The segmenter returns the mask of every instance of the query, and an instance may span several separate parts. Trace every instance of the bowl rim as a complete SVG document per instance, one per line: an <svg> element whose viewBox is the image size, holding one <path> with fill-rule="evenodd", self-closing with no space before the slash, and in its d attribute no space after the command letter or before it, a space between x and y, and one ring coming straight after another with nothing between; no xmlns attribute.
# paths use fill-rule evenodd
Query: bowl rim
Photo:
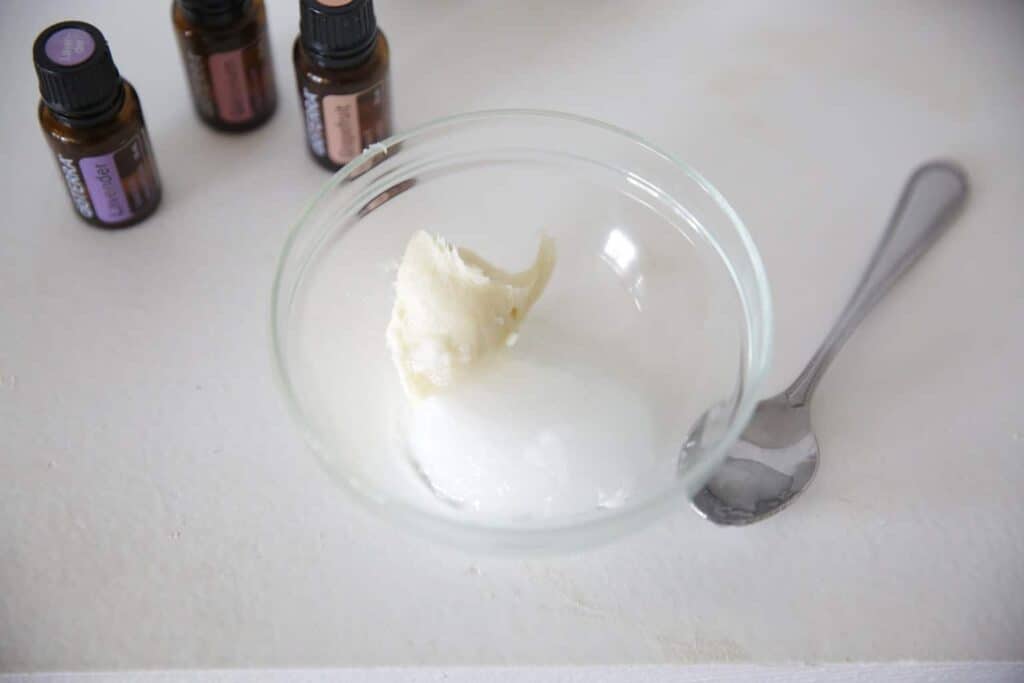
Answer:
<svg viewBox="0 0 1024 683"><path fill-rule="evenodd" d="M752 417L770 361L773 348L774 319L771 291L761 256L745 224L723 195L699 171L635 133L594 118L561 111L520 108L473 111L440 117L403 131L371 145L333 174L304 205L290 228L279 255L271 291L270 312L271 351L275 382L309 449L319 450L319 439L309 423L290 380L283 355L282 333L277 324L283 274L295 243L310 214L326 194L351 177L365 163L401 143L456 125L503 119L536 119L565 122L600 129L626 140L673 165L698 185L730 221L751 264L750 275L760 299L758 310L752 312L747 296L739 296L748 331L756 328L752 318L759 317L760 338L756 339L749 333L745 351L748 371L741 384L741 395L728 428L694 472L687 474L687 482L701 482L689 487L674 484L643 502L599 518L540 527L491 526L470 520L458 522L396 500L380 501L329 466L321 456L313 458L361 507L375 514L458 546L499 551L544 550L586 547L613 538L653 521L672 508L688 503L698 487L703 485Z"/></svg>

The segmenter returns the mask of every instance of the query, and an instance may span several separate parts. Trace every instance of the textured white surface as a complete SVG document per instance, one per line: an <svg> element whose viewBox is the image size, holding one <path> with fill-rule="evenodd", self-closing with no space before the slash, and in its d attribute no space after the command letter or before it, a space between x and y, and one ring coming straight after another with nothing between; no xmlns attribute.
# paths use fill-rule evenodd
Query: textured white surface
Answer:
<svg viewBox="0 0 1024 683"><path fill-rule="evenodd" d="M817 481L794 508L756 527L724 532L683 510L621 543L570 556L526 559L475 557L413 538L355 510L307 456L271 385L266 304L275 258L297 209L326 177L304 152L288 56L296 24L294 1L271 0L271 23L282 101L277 118L256 134L234 138L206 131L192 116L164 2L0 2L0 168L0 450L0 669L451 664L804 661L1024 658L1024 507L1024 362L1024 235L1020 223L1024 169L1024 5L1016 2L741 3L653 1L487 2L379 0L379 16L393 43L397 118L401 127L469 108L524 106L564 109L609 120L646 136L702 169L743 214L766 259L779 315L773 390L794 374L818 342L857 276L911 166L938 153L961 159L973 178L974 200L963 218L852 339L818 392L814 417L825 456ZM35 84L28 52L37 29L66 16L93 20L108 34L118 64L140 91L167 191L162 209L142 227L115 235L87 229L74 218L34 119Z"/></svg>
<svg viewBox="0 0 1024 683"><path fill-rule="evenodd" d="M424 667L400 668L241 671L237 670L94 673L16 674L0 677L0 683L289 683L295 681L306 683L505 683L544 683L550 681L561 683L619 683L641 681L645 683L816 683L822 681L833 683L988 683L1018 683L1024 676L1024 664L1008 662L934 663L897 662L884 664L756 665L699 664L687 666L641 665L626 667L515 667L497 668L465 667L445 669Z"/></svg>

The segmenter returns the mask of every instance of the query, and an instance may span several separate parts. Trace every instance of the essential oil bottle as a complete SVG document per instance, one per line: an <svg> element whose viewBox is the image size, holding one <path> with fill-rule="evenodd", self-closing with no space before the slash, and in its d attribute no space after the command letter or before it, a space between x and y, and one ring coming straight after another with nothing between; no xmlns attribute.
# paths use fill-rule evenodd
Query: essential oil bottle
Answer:
<svg viewBox="0 0 1024 683"><path fill-rule="evenodd" d="M264 0L173 0L172 19L197 113L202 120L215 129L229 131L246 131L260 126L274 114L277 102Z"/></svg>
<svg viewBox="0 0 1024 683"><path fill-rule="evenodd" d="M293 58L308 147L315 160L327 169L336 170L361 153L365 147L390 135L392 130L389 79L389 45L384 35L377 27L372 0L300 0L300 34L294 43Z"/></svg>
<svg viewBox="0 0 1024 683"><path fill-rule="evenodd" d="M50 26L37 37L32 51L41 94L38 115L41 127L53 151L76 213L89 224L103 228L120 228L134 225L152 214L160 203L161 187L138 96L133 86L121 77L114 63L106 39L95 26L79 21L67 21Z"/></svg>

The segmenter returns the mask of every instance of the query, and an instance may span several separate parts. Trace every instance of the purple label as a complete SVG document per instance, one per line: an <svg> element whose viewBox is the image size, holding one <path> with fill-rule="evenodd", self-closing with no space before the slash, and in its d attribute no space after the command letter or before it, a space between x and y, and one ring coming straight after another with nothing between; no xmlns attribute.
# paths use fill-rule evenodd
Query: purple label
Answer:
<svg viewBox="0 0 1024 683"><path fill-rule="evenodd" d="M108 224L122 223L145 211L159 195L159 185L148 139L144 131L139 131L111 154L79 158L77 163L96 218ZM69 183L69 190L75 200L74 187Z"/></svg>
<svg viewBox="0 0 1024 683"><path fill-rule="evenodd" d="M95 42L91 35L82 29L74 28L64 28L53 33L46 41L44 50L48 58L56 64L64 66L75 66L87 60L95 52Z"/></svg>
<svg viewBox="0 0 1024 683"><path fill-rule="evenodd" d="M109 223L117 223L131 218L133 213L127 199L121 179L114 153L109 155L80 158L79 163L97 218Z"/></svg>

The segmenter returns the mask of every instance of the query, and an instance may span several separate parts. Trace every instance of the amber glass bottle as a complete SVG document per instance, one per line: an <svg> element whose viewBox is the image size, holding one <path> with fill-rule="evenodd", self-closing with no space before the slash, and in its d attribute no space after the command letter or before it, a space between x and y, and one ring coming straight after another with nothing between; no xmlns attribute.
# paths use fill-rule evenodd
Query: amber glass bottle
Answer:
<svg viewBox="0 0 1024 683"><path fill-rule="evenodd" d="M49 27L38 36L32 51L42 98L38 108L39 122L56 159L76 212L91 225L104 228L120 228L136 224L152 214L160 202L161 188L137 93L130 83L121 77L113 61L106 41L98 29L84 22L66 21Z"/></svg>
<svg viewBox="0 0 1024 683"><path fill-rule="evenodd" d="M368 145L389 136L392 130L389 79L389 48L387 40L376 24L372 0L300 0L300 34L294 43L293 56L299 95L306 131L307 146L316 161L327 169L336 170L356 156Z"/></svg>
<svg viewBox="0 0 1024 683"><path fill-rule="evenodd" d="M273 115L277 102L264 0L173 0L172 19L197 113L204 122L218 130L245 131L258 127Z"/></svg>

